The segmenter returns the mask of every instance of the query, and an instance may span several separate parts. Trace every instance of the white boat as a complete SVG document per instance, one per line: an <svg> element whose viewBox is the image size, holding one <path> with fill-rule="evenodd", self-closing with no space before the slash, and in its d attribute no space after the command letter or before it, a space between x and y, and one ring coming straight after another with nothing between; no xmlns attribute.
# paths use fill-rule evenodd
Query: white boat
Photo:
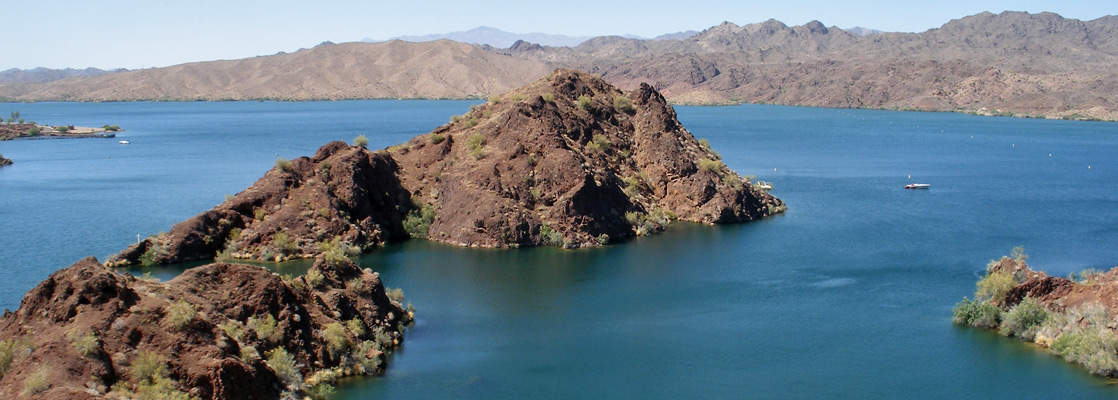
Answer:
<svg viewBox="0 0 1118 400"><path fill-rule="evenodd" d="M758 181L753 185L760 189L765 190L770 190L774 187L773 186L771 182L762 181Z"/></svg>
<svg viewBox="0 0 1118 400"><path fill-rule="evenodd" d="M130 144L130 141L126 140L121 140L117 142L120 144Z"/></svg>
<svg viewBox="0 0 1118 400"><path fill-rule="evenodd" d="M928 189L930 188L930 184L913 183L914 184L909 184L904 187L906 189Z"/></svg>

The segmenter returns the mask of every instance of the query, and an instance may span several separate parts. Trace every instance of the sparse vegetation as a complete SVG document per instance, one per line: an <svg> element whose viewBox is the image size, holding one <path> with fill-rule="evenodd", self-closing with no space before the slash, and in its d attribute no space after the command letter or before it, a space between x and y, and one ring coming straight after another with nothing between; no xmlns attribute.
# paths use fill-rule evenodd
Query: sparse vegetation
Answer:
<svg viewBox="0 0 1118 400"><path fill-rule="evenodd" d="M592 140L587 143L586 148L589 152L594 153L606 153L609 149L612 144L608 137L604 135L595 134L597 135L593 135Z"/></svg>
<svg viewBox="0 0 1118 400"><path fill-rule="evenodd" d="M469 155L476 160L480 160L486 156L486 152L484 146L486 143L486 138L479 133L476 133L467 138L466 144Z"/></svg>
<svg viewBox="0 0 1118 400"><path fill-rule="evenodd" d="M361 254L361 248L357 246L348 243L340 236L336 236L328 241L324 241L317 243L318 250L323 254L327 262L333 264L337 264L346 260L350 257Z"/></svg>
<svg viewBox="0 0 1118 400"><path fill-rule="evenodd" d="M438 133L432 133L428 136L432 144L439 144L443 142L447 138L443 135Z"/></svg>
<svg viewBox="0 0 1118 400"><path fill-rule="evenodd" d="M20 393L21 396L28 397L42 392L46 390L51 386L48 380L49 370L47 366L41 366L37 371L26 377L23 383L22 391Z"/></svg>
<svg viewBox="0 0 1118 400"><path fill-rule="evenodd" d="M286 232L282 230L280 230L273 235L272 240L273 245L276 251L286 256L293 254L299 251L299 247L296 241L292 240Z"/></svg>
<svg viewBox="0 0 1118 400"><path fill-rule="evenodd" d="M975 295L977 301L984 301L988 300L1001 301L1005 296L1017 283L1013 275L1006 271L1000 271L998 272L988 273L985 277L979 280L976 284L977 289Z"/></svg>
<svg viewBox="0 0 1118 400"><path fill-rule="evenodd" d="M1034 299L1027 297L1020 302L1003 315L999 333L1006 336L1014 336L1027 341L1032 341L1037 333L1039 329L1048 316L1048 312Z"/></svg>
<svg viewBox="0 0 1118 400"><path fill-rule="evenodd" d="M165 309L165 314L163 318L163 323L170 328L174 330L179 331L186 327L196 316L197 312L191 304L182 300L177 300L169 304Z"/></svg>
<svg viewBox="0 0 1118 400"><path fill-rule="evenodd" d="M353 142L353 145L358 147L365 148L368 146L369 140L366 136L362 134L356 137Z"/></svg>
<svg viewBox="0 0 1118 400"><path fill-rule="evenodd" d="M282 336L282 332L279 328L276 319L270 314L265 315L267 316L261 318L253 316L254 317L249 317L245 324L248 329L256 333L256 336L262 340L265 340L274 343L278 342Z"/></svg>
<svg viewBox="0 0 1118 400"><path fill-rule="evenodd" d="M590 110L592 104L592 100L589 96L582 95L578 97L577 102L578 107L583 110Z"/></svg>
<svg viewBox="0 0 1118 400"><path fill-rule="evenodd" d="M707 158L700 158L698 164L699 170L717 174L721 172L723 165L724 164L720 161Z"/></svg>
<svg viewBox="0 0 1118 400"><path fill-rule="evenodd" d="M284 158L280 157L275 160L275 167L279 170L285 172L290 172L292 169L292 163Z"/></svg>
<svg viewBox="0 0 1118 400"><path fill-rule="evenodd" d="M385 288L386 295L390 301L401 304L405 301L405 297L402 288Z"/></svg>
<svg viewBox="0 0 1118 400"><path fill-rule="evenodd" d="M350 344L349 340L346 334L346 328L341 324L337 322L332 322L323 328L322 336L327 344L327 347L331 354L335 356L348 349Z"/></svg>
<svg viewBox="0 0 1118 400"><path fill-rule="evenodd" d="M320 286L324 281L325 277L318 269L313 268L308 270L304 277L306 281L312 288L316 288Z"/></svg>
<svg viewBox="0 0 1118 400"><path fill-rule="evenodd" d="M111 125L107 124L102 126L102 130L103 129L108 132L116 132L121 130L121 128L117 125Z"/></svg>
<svg viewBox="0 0 1118 400"><path fill-rule="evenodd" d="M541 96L541 97L544 102L550 103L554 103L554 94L550 93L547 93Z"/></svg>
<svg viewBox="0 0 1118 400"><path fill-rule="evenodd" d="M541 224L540 230L541 244L547 246L554 246L563 247L567 244L561 233L552 229L547 223Z"/></svg>
<svg viewBox="0 0 1118 400"><path fill-rule="evenodd" d="M8 372L10 367L13 362L32 353L32 349L29 343L12 339L0 341L0 379Z"/></svg>
<svg viewBox="0 0 1118 400"><path fill-rule="evenodd" d="M614 106L616 109L625 113L631 113L635 111L635 109L631 99L623 95L619 95L614 98Z"/></svg>
<svg viewBox="0 0 1118 400"><path fill-rule="evenodd" d="M163 356L151 351L140 350L133 360L131 365L130 376L133 382L150 382L166 374L166 361Z"/></svg>
<svg viewBox="0 0 1118 400"><path fill-rule="evenodd" d="M1001 311L998 307L988 303L980 301L974 301L964 298L962 302L957 303L953 311L953 322L988 329L996 328L1000 320L1000 315Z"/></svg>
<svg viewBox="0 0 1118 400"><path fill-rule="evenodd" d="M85 332L75 329L67 332L67 337L79 353L84 356L89 356L96 353L99 349L100 345L100 341L94 332L90 331Z"/></svg>
<svg viewBox="0 0 1118 400"><path fill-rule="evenodd" d="M303 379L302 372L296 367L294 358L284 347L278 347L267 352L267 358L265 362L288 388L297 388L301 387Z"/></svg>
<svg viewBox="0 0 1118 400"><path fill-rule="evenodd" d="M419 209L414 209L407 214L403 223L403 227L410 237L415 238L424 239L428 237L430 226L435 217L434 205L426 204Z"/></svg>

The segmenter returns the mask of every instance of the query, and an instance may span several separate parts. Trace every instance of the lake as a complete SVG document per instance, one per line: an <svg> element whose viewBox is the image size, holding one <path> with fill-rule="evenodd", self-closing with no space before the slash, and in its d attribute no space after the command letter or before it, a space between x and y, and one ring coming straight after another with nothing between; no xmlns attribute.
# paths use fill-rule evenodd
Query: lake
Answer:
<svg viewBox="0 0 1118 400"><path fill-rule="evenodd" d="M972 291L987 262L1024 245L1032 267L1060 276L1087 268L1107 269L1118 264L1118 124L980 117L951 113L926 113L748 105L731 107L676 107L682 122L696 137L707 138L733 170L775 183L772 192L789 204L787 213L755 223L714 227L677 222L665 233L597 249L568 251L552 248L505 250L466 249L419 241L396 244L361 257L360 263L380 272L387 286L401 287L417 311L417 321L383 377L349 380L339 387L339 398L898 398L1114 398L1118 387L1027 343L950 323L952 306ZM121 125L118 139L0 141L0 153L16 162L0 172L0 307L16 309L23 294L54 271L92 254L100 259L211 207L250 185L280 158L310 155L325 142L368 135L371 149L386 147L431 130L477 101L346 101L342 102L78 103L0 104L0 115L20 110L22 118L48 124ZM163 280L174 276L182 267L150 270ZM931 190L903 190L911 182L931 183ZM307 267L298 262L275 267L286 272Z"/></svg>

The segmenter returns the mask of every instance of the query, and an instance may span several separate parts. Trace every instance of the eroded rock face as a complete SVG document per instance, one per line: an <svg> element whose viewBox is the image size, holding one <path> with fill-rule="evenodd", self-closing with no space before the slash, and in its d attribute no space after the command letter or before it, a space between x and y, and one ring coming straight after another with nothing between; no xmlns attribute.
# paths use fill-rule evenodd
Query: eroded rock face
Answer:
<svg viewBox="0 0 1118 400"><path fill-rule="evenodd" d="M202 399L276 399L282 391L300 392L314 382L303 381L324 370L339 375L383 373L384 351L397 345L411 316L398 302L390 301L377 274L363 271L347 259L331 263L319 258L307 276L286 280L262 268L248 265L217 263L194 268L165 283L147 281L112 271L91 257L51 275L25 296L18 311L0 316L0 335L5 345L16 349L14 359L0 378L0 398L103 398L111 391L117 395L150 390L187 393ZM285 370L269 359L274 349L282 349L292 358L291 369ZM44 381L41 389L29 394L27 381L37 379ZM328 338L332 324L334 336Z"/></svg>
<svg viewBox="0 0 1118 400"><path fill-rule="evenodd" d="M595 76L571 70L558 70L542 80L490 100L444 126L387 150L374 152L337 142L322 147L313 158L303 157L273 169L250 188L211 210L175 226L166 235L146 239L109 260L109 264L164 263L210 258L221 253L224 257L275 260L313 256L340 246L350 252L363 251L383 243L416 236L463 246L490 247L553 245L571 248L597 246L633 236L657 232L675 219L711 224L748 221L784 211L783 203L727 168L716 153L685 130L662 95L646 84L626 94Z"/></svg>
<svg viewBox="0 0 1118 400"><path fill-rule="evenodd" d="M1037 300L1053 311L1063 311L1094 303L1100 304L1106 308L1110 315L1118 315L1118 268L1092 275L1086 282L1078 282L1065 278L1048 276L1045 272L1031 270L1024 261L1004 257L990 268L990 273L1005 271L1011 273L1018 283L998 302L1008 308L1020 303L1026 296Z"/></svg>

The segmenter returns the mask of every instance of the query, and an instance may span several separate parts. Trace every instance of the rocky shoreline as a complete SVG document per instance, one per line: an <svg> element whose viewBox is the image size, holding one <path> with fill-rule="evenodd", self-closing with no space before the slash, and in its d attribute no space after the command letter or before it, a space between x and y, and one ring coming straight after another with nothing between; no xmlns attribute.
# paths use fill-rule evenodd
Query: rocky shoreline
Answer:
<svg viewBox="0 0 1118 400"><path fill-rule="evenodd" d="M320 398L332 392L332 383L344 376L382 374L386 365L385 353L398 346L414 315L398 290L386 290L376 273L361 269L349 259L320 257L303 277L279 276L259 266L218 263L193 268L164 284L113 271L91 257L55 273L26 294L17 312L6 311L0 320L0 397L46 399L154 398L167 399L235 399Z"/></svg>
<svg viewBox="0 0 1118 400"><path fill-rule="evenodd" d="M160 264L212 258L279 261L333 252L352 255L389 243L416 237L468 247L557 246L567 248L595 247L637 236L661 231L675 219L710 224L750 221L782 212L785 204L727 167L705 141L698 140L682 127L664 97L647 85L625 93L595 76L571 70L558 70L537 82L494 98L432 132L384 150L370 151L363 146L334 142L321 147L314 156L281 161L252 186L211 210L173 226L169 232L143 240L106 261L109 265Z"/></svg>
<svg viewBox="0 0 1118 400"><path fill-rule="evenodd" d="M1071 362L1081 365L1093 374L1118 379L1118 333L1113 321L1118 312L1118 266L1106 272L1087 270L1068 278L1052 277L1043 272L1031 270L1026 263L1027 257L1022 250L1016 250L1014 256L991 261L983 278L977 282L974 300L964 298L953 310L953 322L986 329L992 329L1003 335L1034 343Z"/></svg>

